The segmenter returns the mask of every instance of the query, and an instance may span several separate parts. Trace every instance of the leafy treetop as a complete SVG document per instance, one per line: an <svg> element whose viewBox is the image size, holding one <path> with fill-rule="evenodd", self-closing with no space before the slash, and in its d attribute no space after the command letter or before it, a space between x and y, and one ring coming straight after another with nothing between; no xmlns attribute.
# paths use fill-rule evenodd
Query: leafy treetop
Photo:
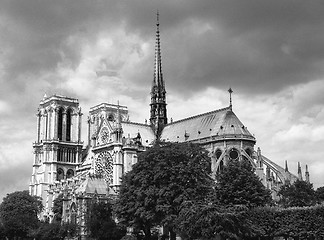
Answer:
<svg viewBox="0 0 324 240"><path fill-rule="evenodd" d="M222 170L217 176L216 198L220 204L229 205L244 205L248 207L264 206L271 203L272 199L271 196L271 192L263 185L258 176L254 173L254 169L248 160L229 160Z"/></svg>
<svg viewBox="0 0 324 240"><path fill-rule="evenodd" d="M140 154L138 163L134 165L132 170L124 175L120 191L119 198L116 205L116 211L117 215L121 221L139 228L143 230L148 239L150 235L151 226L162 225L169 227L171 238L175 237L173 230L174 226L174 222L180 211L181 205L184 201L198 200L202 200L212 191L213 181L210 176L210 159L206 150L195 144L187 143L161 143L157 144L147 151Z"/></svg>
<svg viewBox="0 0 324 240"><path fill-rule="evenodd" d="M15 237L26 237L29 231L38 227L39 220L38 219L37 214L41 212L42 208L43 208L42 203L39 198L29 195L28 191L17 191L10 194L3 198L3 201L0 206L0 217L6 236L10 238Z"/></svg>
<svg viewBox="0 0 324 240"><path fill-rule="evenodd" d="M287 184L282 186L279 191L278 194L280 197L280 204L284 207L296 207L311 206L315 204L316 202L316 196L315 191L312 184L302 180L297 179L292 185Z"/></svg>

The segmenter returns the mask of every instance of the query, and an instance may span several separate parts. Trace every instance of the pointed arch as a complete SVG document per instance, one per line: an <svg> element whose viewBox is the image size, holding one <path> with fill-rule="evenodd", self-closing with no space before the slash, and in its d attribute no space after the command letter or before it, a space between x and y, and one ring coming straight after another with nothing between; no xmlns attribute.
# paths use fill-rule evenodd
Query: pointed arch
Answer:
<svg viewBox="0 0 324 240"><path fill-rule="evenodd" d="M217 149L215 152L215 156L217 160L219 160L222 154L222 150L221 149Z"/></svg>
<svg viewBox="0 0 324 240"><path fill-rule="evenodd" d="M77 223L77 208L75 202L72 202L71 206L70 207L70 223L75 224Z"/></svg>

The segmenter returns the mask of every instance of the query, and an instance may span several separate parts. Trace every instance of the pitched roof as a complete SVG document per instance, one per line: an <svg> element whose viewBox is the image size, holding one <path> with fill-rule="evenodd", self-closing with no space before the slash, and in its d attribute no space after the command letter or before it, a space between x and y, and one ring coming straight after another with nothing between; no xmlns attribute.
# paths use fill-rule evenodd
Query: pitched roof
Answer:
<svg viewBox="0 0 324 240"><path fill-rule="evenodd" d="M212 137L213 139L236 138L241 138L250 139L251 141L255 141L255 139L252 135L238 118L230 107L225 108L184 119L171 123L165 126L161 135L161 140L172 141L177 141L181 142L186 141L193 141Z"/></svg>
<svg viewBox="0 0 324 240"><path fill-rule="evenodd" d="M155 136L153 131L150 125L143 124L131 122L122 122L123 134L123 136L128 137L128 134L131 138L135 138L139 132L140 134L142 139L142 143L144 146L148 146L150 144L155 140Z"/></svg>
<svg viewBox="0 0 324 240"><path fill-rule="evenodd" d="M107 184L103 178L100 178L88 175L86 178L80 185L76 191L76 193L91 194L98 194L103 195L107 194L108 190Z"/></svg>

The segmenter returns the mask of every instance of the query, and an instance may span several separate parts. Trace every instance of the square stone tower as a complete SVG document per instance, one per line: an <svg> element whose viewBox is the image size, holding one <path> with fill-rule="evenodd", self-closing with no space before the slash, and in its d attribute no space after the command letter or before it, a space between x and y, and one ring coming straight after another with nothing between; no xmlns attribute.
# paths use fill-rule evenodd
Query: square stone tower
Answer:
<svg viewBox="0 0 324 240"><path fill-rule="evenodd" d="M42 197L43 204L46 206L48 200L46 199L48 186L55 183L57 181L69 179L75 174L77 168L81 163L82 158L81 153L83 143L81 141L81 119L82 113L77 99L56 95L49 97L45 95L42 101L41 99L37 115L37 138L33 145L33 151L34 155L32 176L29 189L31 195Z"/></svg>

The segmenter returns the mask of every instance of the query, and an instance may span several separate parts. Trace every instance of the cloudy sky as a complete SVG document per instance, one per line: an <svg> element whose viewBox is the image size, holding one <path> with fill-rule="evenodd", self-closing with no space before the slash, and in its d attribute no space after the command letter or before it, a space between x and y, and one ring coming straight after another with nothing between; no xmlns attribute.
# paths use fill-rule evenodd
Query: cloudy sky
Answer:
<svg viewBox="0 0 324 240"><path fill-rule="evenodd" d="M315 187L324 186L324 2L319 0L308 1L300 0L269 1L255 0L130 0L56 0L0 0L0 181L0 198L13 191L27 189L32 171L32 144L36 139L36 111L43 95L60 94L78 98L84 114L83 126L90 107L102 102L117 103L128 106L131 120L142 122L149 117L149 94L153 73L156 10L160 11L162 59L162 66L166 85L169 116L175 120L224 107L229 105L227 89L231 86L234 91L233 98L234 112L257 138L257 144L266 156L281 165L287 160L291 171L297 173L297 161L301 162L304 171L307 163ZM87 139L85 130L82 138Z"/></svg>

